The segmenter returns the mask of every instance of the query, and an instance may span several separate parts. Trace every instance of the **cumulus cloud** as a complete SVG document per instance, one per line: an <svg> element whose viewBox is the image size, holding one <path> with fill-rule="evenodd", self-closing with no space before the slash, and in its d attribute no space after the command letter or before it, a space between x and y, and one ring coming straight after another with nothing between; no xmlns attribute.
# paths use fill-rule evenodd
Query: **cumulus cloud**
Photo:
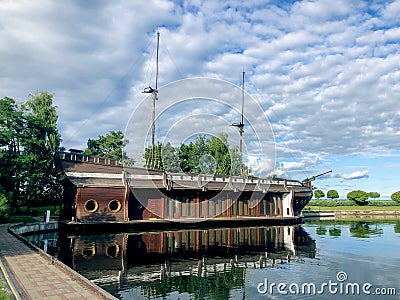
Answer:
<svg viewBox="0 0 400 300"><path fill-rule="evenodd" d="M59 126L66 148L84 147L87 140L112 130L123 130L129 119L130 114L145 97L141 92L143 87L154 83L154 55L156 31L161 32L159 85L193 76L206 76L222 79L240 86L242 69L246 70L246 91L256 97L268 117L274 133L278 159L276 173L291 175L299 172L315 174L326 167L321 165L325 158L395 152L400 148L399 119L400 79L400 46L399 20L400 1L360 1L306 0L293 2L271 1L267 3L256 1L170 1L166 0L94 2L75 1L61 2L39 0L35 1L0 1L0 83L2 95L24 100L28 94L43 90L54 93L59 115ZM218 115L229 123L237 121L238 114L214 110L213 114ZM245 113L260 122L265 121L255 109L245 106ZM192 107L176 112L170 119L174 122L187 111L202 110L202 107ZM366 178L367 172L344 174L342 179ZM250 163L255 165L259 158L253 153L248 153ZM188 128L181 126L183 136ZM244 135L252 131L246 126ZM267 140L266 134L260 134L261 138ZM194 121L191 126L202 123ZM252 141L247 141L250 149ZM160 94L159 104L163 101Z"/></svg>
<svg viewBox="0 0 400 300"><path fill-rule="evenodd" d="M339 177L342 178L344 180L352 180L365 178L369 178L368 171L369 170L366 170L362 171L356 171L349 174L343 174Z"/></svg>

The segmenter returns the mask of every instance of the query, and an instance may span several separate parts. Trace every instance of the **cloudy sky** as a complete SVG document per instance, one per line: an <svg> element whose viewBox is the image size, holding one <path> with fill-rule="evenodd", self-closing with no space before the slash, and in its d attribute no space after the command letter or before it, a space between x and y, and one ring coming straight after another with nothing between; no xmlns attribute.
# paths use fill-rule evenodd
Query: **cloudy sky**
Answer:
<svg viewBox="0 0 400 300"><path fill-rule="evenodd" d="M65 148L84 148L88 138L95 138L112 130L132 130L133 116L141 115L142 119L150 120L150 99L140 92L147 86L154 86L156 32L160 31L160 60L159 83L160 87L194 77L204 77L224 81L240 87L242 70L246 72L245 94L255 100L259 106L245 107L245 142L248 153L246 159L251 165L261 158L251 151L254 131L260 141L269 142L271 138L268 128L272 129L276 153L276 174L301 179L332 169L332 174L314 182L322 190L337 189L342 197L354 189L379 192L386 197L400 188L400 1L343 1L337 0L293 1L169 1L157 0L135 1L100 1L0 0L0 97L8 96L24 102L29 94L45 90L53 93L59 116L59 127ZM199 132L208 133L214 125L229 124L240 121L240 93L235 101L224 98L222 106L191 99L164 112L164 116L158 111L159 119L157 137L164 137L171 131L176 135L189 126L194 131L179 135L182 141ZM164 101L161 87L158 103ZM168 126L163 119L179 125ZM231 135L232 129L220 130ZM188 91L189 95L198 96L194 91ZM148 133L149 125L141 131ZM189 121L182 123L182 115Z"/></svg>

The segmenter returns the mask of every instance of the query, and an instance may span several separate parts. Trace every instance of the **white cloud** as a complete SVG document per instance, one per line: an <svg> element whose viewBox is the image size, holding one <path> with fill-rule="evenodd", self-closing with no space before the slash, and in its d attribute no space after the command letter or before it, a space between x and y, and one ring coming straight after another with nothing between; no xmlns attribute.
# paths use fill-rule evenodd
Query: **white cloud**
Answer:
<svg viewBox="0 0 400 300"><path fill-rule="evenodd" d="M352 180L365 178L369 178L368 172L370 172L367 170L363 170L365 171L356 171L349 174L343 174L339 177L345 180Z"/></svg>
<svg viewBox="0 0 400 300"><path fill-rule="evenodd" d="M58 107L60 130L66 147L85 147L86 140L113 130L124 129L130 114L143 98L140 90L154 80L154 58L155 34L158 29L161 33L160 62L160 85L192 76L208 76L229 81L240 86L241 70L246 70L246 92L256 94L271 123L277 143L278 172L290 174L303 171L311 173L313 168L320 168L326 157L391 153L400 149L399 119L400 79L400 33L399 29L400 1L375 2L320 0L289 3L278 1L260 2L256 1L169 1L165 0L94 2L75 1L61 2L39 0L35 1L0 1L0 83L3 95L24 101L29 93L44 90L54 93L55 103ZM211 112L229 122L234 122L237 114L215 108ZM244 112L259 123L265 121L255 108L246 107ZM183 110L170 117L173 123L189 111L201 112L202 106ZM249 152L249 162L255 166L258 156ZM180 133L184 136L189 129L182 126ZM343 177L358 177L354 172ZM250 149L254 146L252 141L246 141ZM201 125L201 122L192 122L190 126ZM363 170L359 176L369 176Z"/></svg>

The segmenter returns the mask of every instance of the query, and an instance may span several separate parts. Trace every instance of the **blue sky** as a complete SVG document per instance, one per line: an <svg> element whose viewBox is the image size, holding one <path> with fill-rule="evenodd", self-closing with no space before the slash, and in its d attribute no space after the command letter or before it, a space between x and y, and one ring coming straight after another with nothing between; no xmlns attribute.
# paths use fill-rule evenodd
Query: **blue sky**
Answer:
<svg viewBox="0 0 400 300"><path fill-rule="evenodd" d="M146 99L141 89L154 81L154 49L156 32L160 30L160 87L186 78L204 77L227 81L240 87L242 70L246 70L246 92L258 101L259 107L248 106L245 115L254 117L253 124L267 122L272 129L276 148L275 173L285 177L301 179L332 169L331 174L314 182L322 190L337 189L343 198L353 188L379 192L386 197L400 189L400 18L400 1L339 1L335 0L307 1L167 1L163 0L133 1L15 1L1 0L0 5L0 97L8 96L20 101L26 100L29 94L44 90L53 93L59 116L59 126L65 148L84 148L88 138L94 138L111 130L125 130L132 114ZM187 104L185 109L175 110L174 118L178 119L189 111L208 114L227 123L237 122L237 113L215 107L205 109ZM244 136L248 154L245 159L251 164L259 158L251 151L253 143L249 129ZM186 129L175 125L176 134L184 140L188 133L178 131ZM205 130L196 128L197 122L188 122L194 133ZM263 130L258 136L264 141L271 138ZM209 131L214 123L208 122ZM163 101L160 91L159 104Z"/></svg>

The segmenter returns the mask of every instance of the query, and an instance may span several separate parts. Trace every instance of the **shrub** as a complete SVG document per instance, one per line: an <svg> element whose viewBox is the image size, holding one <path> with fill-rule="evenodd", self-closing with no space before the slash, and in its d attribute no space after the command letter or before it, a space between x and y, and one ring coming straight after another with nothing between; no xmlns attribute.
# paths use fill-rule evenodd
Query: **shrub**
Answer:
<svg viewBox="0 0 400 300"><path fill-rule="evenodd" d="M9 216L9 210L10 210L7 199L5 194L1 193L0 194L0 220L4 220L8 218Z"/></svg>
<svg viewBox="0 0 400 300"><path fill-rule="evenodd" d="M397 202L400 203L400 191L398 191L396 192L391 195L391 198L392 200Z"/></svg>
<svg viewBox="0 0 400 300"><path fill-rule="evenodd" d="M347 194L347 198L354 201L359 205L364 205L368 203L366 202L369 197L369 193L366 192L361 190L356 190L352 191Z"/></svg>
<svg viewBox="0 0 400 300"><path fill-rule="evenodd" d="M337 191L335 190L329 190L327 193L327 198L336 199L334 198L339 198L339 195Z"/></svg>
<svg viewBox="0 0 400 300"><path fill-rule="evenodd" d="M314 197L318 199L324 197L325 195L323 191L318 189L319 190L315 190L314 193Z"/></svg>
<svg viewBox="0 0 400 300"><path fill-rule="evenodd" d="M379 198L380 197L380 193L376 192L370 192L369 195L370 198Z"/></svg>
<svg viewBox="0 0 400 300"><path fill-rule="evenodd" d="M379 207L386 206L399 206L400 204L400 203L396 202L392 200L372 200L368 202L368 206L381 206Z"/></svg>
<svg viewBox="0 0 400 300"><path fill-rule="evenodd" d="M310 200L308 204L310 206L332 207L341 206L354 206L358 205L353 201L347 200Z"/></svg>

